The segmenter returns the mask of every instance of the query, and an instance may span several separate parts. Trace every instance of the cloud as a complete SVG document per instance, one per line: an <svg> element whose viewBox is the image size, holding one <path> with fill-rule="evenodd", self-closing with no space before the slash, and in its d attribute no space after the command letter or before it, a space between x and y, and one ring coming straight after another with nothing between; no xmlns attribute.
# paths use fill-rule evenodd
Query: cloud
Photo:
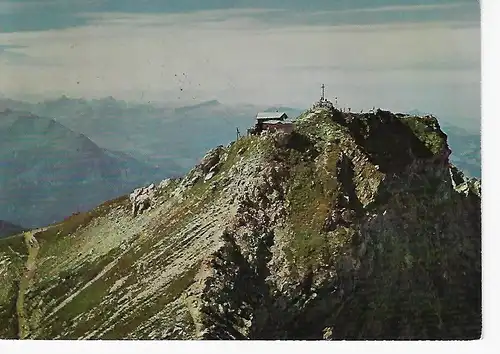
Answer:
<svg viewBox="0 0 500 354"><path fill-rule="evenodd" d="M395 22L464 21L479 21L479 5L476 1L434 0L354 0L350 1L322 0L219 0L215 1L201 0L168 1L160 0L51 0L0 0L0 32L37 31L68 28L88 25L87 18L80 16L84 13L98 14L106 12L110 13L145 14L186 14L207 11L223 13L225 10L231 17L231 11L252 11L256 8L264 9L269 13L256 13L247 15L260 18L267 23L275 25L308 21L307 25L328 25L367 24Z"/></svg>
<svg viewBox="0 0 500 354"><path fill-rule="evenodd" d="M0 0L0 14L10 14L18 12L31 6L36 6L39 4L36 2L32 2L24 1L20 2L8 1L2 1Z"/></svg>
<svg viewBox="0 0 500 354"><path fill-rule="evenodd" d="M167 15L161 12L157 14L145 13L138 17L136 13L126 12L93 12L81 13L76 16L89 24L98 24L102 22L108 24L133 23L139 26L160 24L164 26L170 23L177 24L181 21L186 24L199 25L211 24L216 27L218 22L223 22L225 27L232 18L235 25L239 23L247 30L247 24L252 23L260 28L293 27L301 25L311 27L334 26L349 30L360 26L364 28L369 24L374 29L385 29L387 25L412 25L419 26L424 22L430 25L442 26L445 22L449 25L461 27L477 26L480 18L479 8L474 1L455 3L416 5L408 5L348 8L346 9L297 11L281 8L242 8L211 10L195 10L187 12L172 13Z"/></svg>
<svg viewBox="0 0 500 354"><path fill-rule="evenodd" d="M480 51L479 26L459 26L460 22L416 22L369 25L342 25L308 24L307 17L301 22L284 21L279 25L266 21L264 17L281 16L284 20L287 13L260 9L234 10L174 14L148 14L134 15L123 13L83 14L90 24L86 26L40 32L0 33L0 42L20 45L15 51L41 63L49 62L54 65L42 67L34 62L22 64L0 61L0 71L3 77L0 83L0 92L10 96L33 94L44 96L62 95L91 97L114 96L122 99L173 101L183 104L216 98L224 102L244 102L268 104L308 105L317 98L320 83L325 83L330 93L355 108L379 106L401 110L416 107L429 111L443 111L477 115L479 110Z"/></svg>
<svg viewBox="0 0 500 354"><path fill-rule="evenodd" d="M25 48L26 47L15 45L0 45L0 64L8 64L21 65L24 63L30 63L30 57L25 54L17 52L16 49ZM32 64L39 63L34 61Z"/></svg>
<svg viewBox="0 0 500 354"><path fill-rule="evenodd" d="M30 47L19 45L0 45L0 68L5 67L7 68L12 67L18 68L21 71L23 67L27 67L31 68L36 67L40 70L49 66L55 65L54 64L53 60L48 59L46 60L38 58L35 58L25 53L25 51ZM4 70L5 75L9 75L8 69Z"/></svg>
<svg viewBox="0 0 500 354"><path fill-rule="evenodd" d="M392 12L396 11L400 12L421 11L447 10L452 9L468 7L476 7L479 5L471 1L466 2L446 3L424 4L411 4L397 5L387 6L369 7L365 7L333 11L326 11L329 13L348 13L371 12Z"/></svg>

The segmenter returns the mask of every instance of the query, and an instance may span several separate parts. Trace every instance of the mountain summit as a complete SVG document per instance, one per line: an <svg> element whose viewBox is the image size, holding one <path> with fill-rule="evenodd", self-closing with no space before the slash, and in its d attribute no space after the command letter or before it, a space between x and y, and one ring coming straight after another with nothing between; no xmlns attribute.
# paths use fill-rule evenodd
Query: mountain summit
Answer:
<svg viewBox="0 0 500 354"><path fill-rule="evenodd" d="M380 111L365 114L343 113L331 107L315 107L297 117L293 133L271 132L248 136L212 150L182 179L166 180L104 204L88 213L75 215L57 225L0 240L0 272L3 286L0 292L0 336L17 338L146 339L475 339L481 335L480 181L467 179L449 161L450 149L435 117L419 117Z"/></svg>

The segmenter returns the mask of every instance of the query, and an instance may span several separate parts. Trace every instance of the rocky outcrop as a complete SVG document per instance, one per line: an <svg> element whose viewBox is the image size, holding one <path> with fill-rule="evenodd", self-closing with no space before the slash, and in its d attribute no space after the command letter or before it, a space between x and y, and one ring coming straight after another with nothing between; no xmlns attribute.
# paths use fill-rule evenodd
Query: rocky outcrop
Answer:
<svg viewBox="0 0 500 354"><path fill-rule="evenodd" d="M294 132L267 132L259 136L248 136L210 151L183 179L163 181L158 188L138 189L132 196L105 203L91 213L75 216L36 235L40 248L37 271L24 300L30 338L161 339L478 339L481 332L480 182L466 180L448 160L449 150L446 138L434 117L397 116L381 110L365 114L347 114L325 107L315 107L296 119ZM16 289L15 255L0 243L0 256L10 260L0 270L5 275L6 289ZM10 315L10 297L0 292L0 321ZM12 333L8 324L1 333Z"/></svg>
<svg viewBox="0 0 500 354"><path fill-rule="evenodd" d="M134 192L130 194L129 198L132 206L132 212L133 216L140 214L153 208L155 203L155 199L154 195L155 191L155 184L151 184L147 187L142 187L134 190Z"/></svg>
<svg viewBox="0 0 500 354"><path fill-rule="evenodd" d="M330 101L326 99L321 99L313 104L312 106L312 110L322 109L326 109L330 111L334 111L335 109L334 104Z"/></svg>
<svg viewBox="0 0 500 354"><path fill-rule="evenodd" d="M466 195L467 196L471 193L481 196L481 184L479 180L475 178L468 178L459 170L455 167L453 165L450 169L450 175L453 187L457 191Z"/></svg>

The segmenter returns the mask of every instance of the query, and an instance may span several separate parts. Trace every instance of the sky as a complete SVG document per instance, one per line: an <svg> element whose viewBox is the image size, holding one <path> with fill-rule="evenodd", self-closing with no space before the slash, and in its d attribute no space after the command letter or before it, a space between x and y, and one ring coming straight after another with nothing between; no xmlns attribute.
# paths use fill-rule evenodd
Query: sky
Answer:
<svg viewBox="0 0 500 354"><path fill-rule="evenodd" d="M18 99L37 100L62 96L92 98L109 96L130 101L152 101L173 104L194 104L213 99L226 103L279 104L305 108L319 98L321 84L325 83L327 99L338 97L339 105L357 110L379 107L399 111L417 109L439 115L464 117L480 121L481 42L480 35L480 8L477 0L232 0L183 0L175 1L153 0L0 0L0 96Z"/></svg>

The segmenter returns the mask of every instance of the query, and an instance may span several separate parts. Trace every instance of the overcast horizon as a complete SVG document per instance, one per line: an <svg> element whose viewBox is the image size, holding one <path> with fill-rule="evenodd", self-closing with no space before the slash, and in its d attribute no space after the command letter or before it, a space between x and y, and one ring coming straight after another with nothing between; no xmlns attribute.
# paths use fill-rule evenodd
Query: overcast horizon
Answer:
<svg viewBox="0 0 500 354"><path fill-rule="evenodd" d="M0 96L24 100L55 98L64 95L91 99L109 96L135 102L155 101L194 104L213 99L226 103L243 103L307 107L320 96L320 84L325 83L327 97L355 110L377 107L400 111L416 108L439 115L455 115L480 120L480 9L477 1L417 0L288 1L200 1L192 0L173 5L157 0L132 1L102 0L0 0Z"/></svg>

